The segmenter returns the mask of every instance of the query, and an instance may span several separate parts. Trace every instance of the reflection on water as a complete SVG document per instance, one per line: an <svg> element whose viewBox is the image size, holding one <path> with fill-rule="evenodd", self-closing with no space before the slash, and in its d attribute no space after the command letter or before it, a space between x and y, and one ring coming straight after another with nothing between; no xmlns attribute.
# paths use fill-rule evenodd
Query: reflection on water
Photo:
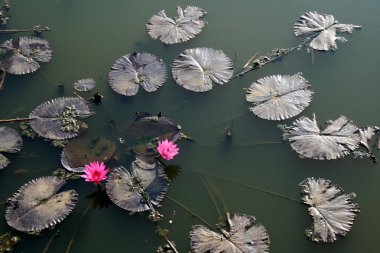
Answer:
<svg viewBox="0 0 380 253"><path fill-rule="evenodd" d="M53 57L50 63L42 63L39 70L29 75L7 75L0 93L0 119L26 117L39 104L60 96L74 96L74 81L90 77L97 83L93 91L102 96L101 103L91 105L96 115L85 120L89 127L88 132L103 135L117 143L119 138L123 138L122 132L132 122L136 112L149 112L153 115L162 114L180 124L184 133L196 141L179 140L180 154L172 161L166 163L173 178L159 212L166 217L159 224L161 228L170 230L167 237L175 242L179 252L189 252L189 232L194 224L204 225L200 218L211 225L218 223L225 212L253 215L267 230L271 241L270 252L377 252L377 229L380 223L377 217L380 210L378 199L380 174L377 167L370 159L355 159L348 157L332 161L320 161L300 158L282 138L278 123L258 118L248 110L249 104L245 101L246 89L259 78L270 75L294 75L300 71L314 89L314 98L309 107L299 115L311 117L314 112L321 123L345 115L359 126L380 125L377 115L379 87L378 60L375 54L380 41L380 6L376 0L357 1L349 0L307 2L299 0L290 0L285 4L277 0L259 1L208 1L204 2L182 1L145 1L36 0L12 2L11 17L6 27L15 29L30 28L37 24L50 27L52 31L43 33L42 37L48 40L53 50ZM108 84L108 73L113 63L123 55L135 52L151 53L162 59L169 71L175 58L186 49L198 47L210 47L221 50L233 60L237 72L256 51L263 55L275 48L291 48L301 43L302 39L293 35L293 23L308 10L334 15L340 22L360 25L364 28L351 35L343 35L348 39L347 43L338 43L338 51L308 53L306 49L294 52L256 71L252 71L206 93L194 93L182 88L173 81L170 70L167 80L157 92L148 93L141 89L135 97L125 97L114 92ZM67 182L67 189L75 189L78 193L78 204L71 215L52 230L43 231L40 236L28 235L14 231L11 235L19 235L22 241L14 247L19 252L103 252L111 250L117 252L152 252L167 241L155 233L156 225L144 214L132 214L104 200L102 194L95 194L96 187L79 180ZM299 203L301 190L298 184L308 177L322 177L334 181L348 193L355 192L361 211L348 235L332 244L315 244L305 239L304 232L312 222L305 205ZM0 201L4 201L25 183L37 177L49 175L61 165L61 150L40 139L24 138L24 145L20 153L8 155L12 163L0 173ZM187 42L168 46L149 37L145 25L152 15L164 9L168 16L175 16L177 4L184 8L189 4L198 6L207 11L205 19L208 23L197 37ZM127 168L134 158L122 152L118 161ZM1 41L18 38L17 34L1 34ZM0 219L2 234L10 230L4 219ZM88 92L79 94L88 100L92 94ZM19 128L16 123L5 123L8 127ZM280 123L291 124L292 119Z"/></svg>

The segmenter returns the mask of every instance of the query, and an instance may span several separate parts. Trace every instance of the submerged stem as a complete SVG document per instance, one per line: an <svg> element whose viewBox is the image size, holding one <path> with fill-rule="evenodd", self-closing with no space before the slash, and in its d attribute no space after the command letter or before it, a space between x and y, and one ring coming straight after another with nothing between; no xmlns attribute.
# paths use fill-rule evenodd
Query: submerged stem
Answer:
<svg viewBox="0 0 380 253"><path fill-rule="evenodd" d="M53 234L52 235L46 245L42 253L47 253L50 246L53 241L58 235L60 232L60 230L58 230Z"/></svg>
<svg viewBox="0 0 380 253"><path fill-rule="evenodd" d="M292 201L301 204L303 204L303 202L297 199L292 198L282 194L274 192L273 191L258 187L246 184L236 181L222 177L206 173L198 171L187 171L189 172L198 174L206 176L211 177L227 182L235 184L251 189L269 194L273 196Z"/></svg>
<svg viewBox="0 0 380 253"><path fill-rule="evenodd" d="M175 204L183 209L189 213L200 221L202 222L209 227L215 230L217 230L205 220L199 216L191 210L179 202L169 196L166 196L166 198L173 202Z"/></svg>
<svg viewBox="0 0 380 253"><path fill-rule="evenodd" d="M0 119L0 123L16 122L20 122L25 121L32 120L35 118L16 118L12 119Z"/></svg>
<svg viewBox="0 0 380 253"><path fill-rule="evenodd" d="M90 209L91 205L91 203L89 203L87 207L80 218L80 219L73 233L71 240L70 240L66 250L66 253L69 253L71 249L71 247L74 241L76 235L78 231L79 227L81 224L84 218Z"/></svg>

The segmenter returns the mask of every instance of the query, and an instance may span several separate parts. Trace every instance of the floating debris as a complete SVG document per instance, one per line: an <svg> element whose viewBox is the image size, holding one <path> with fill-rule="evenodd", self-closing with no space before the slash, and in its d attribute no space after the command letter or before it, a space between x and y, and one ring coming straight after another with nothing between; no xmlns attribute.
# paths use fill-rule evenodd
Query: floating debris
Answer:
<svg viewBox="0 0 380 253"><path fill-rule="evenodd" d="M337 36L336 33L339 32L346 32L351 33L355 30L359 30L363 27L351 24L339 24L337 20L335 20L334 16L325 14L320 14L315 11L311 11L313 12L308 12L300 17L298 21L294 25L293 31L296 36L309 36L312 38L310 42L309 46L314 49L323 51L336 50L337 46L336 41L344 42L348 41L343 37Z"/></svg>
<svg viewBox="0 0 380 253"><path fill-rule="evenodd" d="M21 240L19 236L15 235L12 235L9 231L8 233L2 234L0 236L0 253L10 252L14 252L13 249L14 245L18 244Z"/></svg>
<svg viewBox="0 0 380 253"><path fill-rule="evenodd" d="M35 179L29 182L23 186L8 200L8 204L5 215L5 218L9 226L10 226L17 230L27 232L38 232L42 230L53 226L59 223L68 216L75 206L77 198L77 194L74 190L70 190L57 193L60 188L66 183L57 177L53 176L48 176Z"/></svg>
<svg viewBox="0 0 380 253"><path fill-rule="evenodd" d="M84 78L86 79L81 79L76 81L74 84L74 88L78 91L88 91L94 88L95 87L95 83L94 79L90 78Z"/></svg>
<svg viewBox="0 0 380 253"><path fill-rule="evenodd" d="M118 59L113 65L109 74L109 84L114 91L122 95L131 96L136 95L139 89L140 85L148 92L156 91L161 86L162 86L166 79L166 67L162 60L151 54L147 53L140 53L134 52L134 53L125 55Z"/></svg>
<svg viewBox="0 0 380 253"><path fill-rule="evenodd" d="M101 162L106 162L110 160L114 155L116 151L116 144L112 141L104 137L98 136L94 134L85 134L77 138L73 139L67 144L62 152L61 158L61 162L64 168L70 171L78 172L82 172L84 168L85 164L96 161Z"/></svg>
<svg viewBox="0 0 380 253"><path fill-rule="evenodd" d="M306 79L302 77L301 72L292 76L286 75L274 75L265 77L258 80L251 85L248 90L246 96L246 101L253 103L253 106L248 109L260 118L272 120L284 120L295 116L302 112L310 104L314 92L309 88L311 87L308 83Z"/></svg>
<svg viewBox="0 0 380 253"><path fill-rule="evenodd" d="M337 238L338 235L345 236L350 230L357 213L360 212L358 204L351 201L356 197L355 193L346 194L342 188L329 180L323 179L324 178L315 179L312 177L306 179L300 183L303 195L302 199L304 203L310 206L308 210L313 219L313 223L311 229L306 229L306 236L313 241L318 242L334 242Z"/></svg>
<svg viewBox="0 0 380 253"><path fill-rule="evenodd" d="M190 233L191 242L190 243L192 251L195 253L219 252L232 253L238 252L245 253L264 253L269 252L269 246L270 242L269 237L264 226L257 223L255 217L242 214L232 213L234 214L227 213L227 219L229 227L229 230L220 229L222 233L217 233L204 226L200 225L195 225Z"/></svg>
<svg viewBox="0 0 380 253"><path fill-rule="evenodd" d="M104 96L99 93L99 92L95 92L92 97L92 101L97 105L101 103L103 97Z"/></svg>
<svg viewBox="0 0 380 253"><path fill-rule="evenodd" d="M0 67L9 73L19 75L31 73L36 71L40 66L38 62L49 62L52 57L52 51L47 41L43 39L36 37L21 37L18 39L11 39L4 42L0 44L1 48L7 49L10 55L8 58L1 60Z"/></svg>
<svg viewBox="0 0 380 253"><path fill-rule="evenodd" d="M165 195L168 187L168 180L162 167L159 163L146 166L137 160L132 163L130 170L128 170L123 167L116 168L110 172L106 185L106 191L112 202L124 209L133 212L140 212L148 210L154 212L157 205L161 202Z"/></svg>
<svg viewBox="0 0 380 253"><path fill-rule="evenodd" d="M34 131L41 136L50 139L67 139L75 137L78 135L79 131L85 127L83 122L77 119L80 118L85 118L91 116L93 113L89 105L85 100L73 97L61 97L45 102L38 106L30 113L29 118L33 119L29 122Z"/></svg>
<svg viewBox="0 0 380 253"><path fill-rule="evenodd" d="M322 160L327 160L340 158L359 148L360 137L358 133L358 128L349 119L344 116L341 116L335 120L328 123L327 127L322 131L320 130L316 120L315 114L313 114L312 120L304 116L301 117L292 123L292 125L284 128L284 135L288 139L292 149L304 157Z"/></svg>
<svg viewBox="0 0 380 253"><path fill-rule="evenodd" d="M168 44L172 44L184 42L189 40L193 38L200 33L202 28L208 23L202 19L206 13L203 9L195 6L187 6L184 11L179 5L177 8L177 15L174 20L166 16L165 10L162 10L156 14L151 17L149 21L146 25L148 30L148 34L154 39L160 39L164 43Z"/></svg>
<svg viewBox="0 0 380 253"><path fill-rule="evenodd" d="M158 154L156 150L157 142L161 140L167 139L174 142L181 137L181 126L177 123L170 119L163 116L152 116L148 113L139 113L143 116L137 118L123 133L121 139L126 146L127 149L131 149L134 153L139 154L150 155L154 155Z"/></svg>
<svg viewBox="0 0 380 253"><path fill-rule="evenodd" d="M174 60L172 70L173 77L177 84L189 90L197 92L203 92L211 90L213 87L213 82L221 85L229 81L233 74L233 65L231 59L225 55L222 51L211 48L203 48L188 49L179 55L178 59Z"/></svg>
<svg viewBox="0 0 380 253"><path fill-rule="evenodd" d="M0 152L11 153L16 153L20 151L23 143L22 138L18 132L13 129L8 127L0 126ZM0 153L0 170L6 167L10 162L4 155Z"/></svg>
<svg viewBox="0 0 380 253"><path fill-rule="evenodd" d="M6 25L8 22L10 18L8 14L8 13L10 9L10 5L11 1L9 0L4 0L2 6L0 6L0 21L1 25Z"/></svg>

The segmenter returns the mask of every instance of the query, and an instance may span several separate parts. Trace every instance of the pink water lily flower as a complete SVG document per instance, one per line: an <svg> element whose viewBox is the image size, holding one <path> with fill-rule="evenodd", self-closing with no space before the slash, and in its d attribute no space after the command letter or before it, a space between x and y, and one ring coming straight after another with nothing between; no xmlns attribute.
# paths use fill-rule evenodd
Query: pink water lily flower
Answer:
<svg viewBox="0 0 380 253"><path fill-rule="evenodd" d="M83 172L86 174L82 175L81 176L81 177L86 179L86 181L91 182L92 182L96 185L100 184L99 183L107 178L106 174L110 171L109 170L108 168L107 170L103 162L100 163L96 161L97 162L90 162L90 164L88 165L86 164Z"/></svg>
<svg viewBox="0 0 380 253"><path fill-rule="evenodd" d="M169 141L166 139L162 141L159 141L158 143L157 150L162 157L163 158L167 160L171 160L172 159L179 153L179 149L176 144L173 143L175 142Z"/></svg>

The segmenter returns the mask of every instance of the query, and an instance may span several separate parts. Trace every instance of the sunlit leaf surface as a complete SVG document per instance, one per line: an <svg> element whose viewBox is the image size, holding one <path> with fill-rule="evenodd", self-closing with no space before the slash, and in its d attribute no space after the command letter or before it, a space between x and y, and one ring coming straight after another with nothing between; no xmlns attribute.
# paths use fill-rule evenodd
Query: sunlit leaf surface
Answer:
<svg viewBox="0 0 380 253"><path fill-rule="evenodd" d="M161 202L165 195L168 187L168 180L161 165L157 163L152 167L152 165L145 166L145 163L141 163L137 161L133 162L130 169L128 170L122 167L112 170L108 177L106 185L107 194L108 194L112 202L123 209L134 212L140 212L148 210L151 210Z"/></svg>
<svg viewBox="0 0 380 253"><path fill-rule="evenodd" d="M17 39L11 39L4 42L0 45L0 47L8 50L8 57L1 61L0 65L2 69L9 73L18 75L31 73L37 70L40 66L38 62L49 62L52 57L52 51L49 44L46 40L36 37L21 37Z"/></svg>
<svg viewBox="0 0 380 253"><path fill-rule="evenodd" d="M84 168L85 164L96 161L102 162L106 162L113 157L116 151L116 146L114 142L104 137L99 136L92 134L85 134L83 135L71 140L68 144L66 144L61 156L61 162L63 166L67 169L71 171L78 172L82 172Z"/></svg>
<svg viewBox="0 0 380 253"><path fill-rule="evenodd" d="M310 206L308 210L313 219L313 223L311 229L306 230L306 235L312 240L316 242L332 242L336 240L338 235L346 235L350 230L357 213L359 212L359 208L357 204L352 202L355 195L354 193L346 194L342 188L330 181L322 178L316 179L312 178L308 178L300 183L302 190L303 198L304 203Z"/></svg>
<svg viewBox="0 0 380 253"><path fill-rule="evenodd" d="M314 115L312 119L303 116L292 123L292 125L286 128L285 133L292 148L298 153L304 157L322 160L327 160L340 158L348 154L358 148L360 140L358 132L359 129L347 118L345 116L341 116L335 120L328 123L326 128L322 131L321 131Z"/></svg>
<svg viewBox="0 0 380 253"><path fill-rule="evenodd" d="M124 55L115 62L109 73L109 84L114 91L122 95L131 96L136 95L141 85L147 92L155 91L161 86L162 86L166 79L166 67L162 60L151 54L147 53L136 53Z"/></svg>
<svg viewBox="0 0 380 253"><path fill-rule="evenodd" d="M274 75L261 78L252 84L249 88L246 95L246 100L254 105L248 109L261 118L272 120L281 120L290 118L295 116L302 112L310 103L314 92L310 90L310 86L307 81L299 73L292 76L286 75Z"/></svg>
<svg viewBox="0 0 380 253"><path fill-rule="evenodd" d="M139 154L156 153L156 151L150 147L153 143L159 140L167 139L174 142L180 138L180 134L181 128L177 123L170 119L163 116L151 116L146 113L145 117L141 117L132 122L130 126L123 132L122 137L124 140L127 149L132 149L133 153Z"/></svg>
<svg viewBox="0 0 380 253"><path fill-rule="evenodd" d="M233 214L227 213L229 229L228 231L221 229L221 233L215 232L204 226L200 225L194 226L190 234L191 244L191 248L194 253L207 253L211 252L220 253L262 253L269 252L269 245L270 241L267 233L265 227L257 223L255 217L236 213Z"/></svg>
<svg viewBox="0 0 380 253"><path fill-rule="evenodd" d="M21 149L23 142L21 137L19 133L13 129L8 127L0 126L0 152L11 153L16 153L21 150ZM10 162L5 156L0 153L0 170L6 167Z"/></svg>
<svg viewBox="0 0 380 253"><path fill-rule="evenodd" d="M312 12L308 12L300 17L298 21L294 25L294 32L296 36L311 36L312 38L310 43L310 47L317 50L321 50L325 51L338 49L337 48L336 40L337 41L345 42L347 40L343 37L337 36L337 32L345 32L352 33L356 29L361 29L361 26L350 24L339 24L337 20L335 20L334 16L325 14L320 14L315 11Z"/></svg>
<svg viewBox="0 0 380 253"><path fill-rule="evenodd" d="M51 176L34 179L23 186L9 199L9 204L6 210L5 218L8 224L15 229L26 232L38 232L46 228L50 228L65 219L75 206L77 195L74 190L70 190L57 193L61 187L66 183L57 177Z"/></svg>
<svg viewBox="0 0 380 253"><path fill-rule="evenodd" d="M212 89L214 82L221 85L229 81L233 74L233 65L231 59L225 55L222 51L211 48L195 48L193 49L188 49L179 55L178 59L174 60L172 70L172 75L177 84L189 90L197 92L204 92Z"/></svg>
<svg viewBox="0 0 380 253"><path fill-rule="evenodd" d="M159 39L163 42L167 44L171 44L184 42L189 40L199 34L204 26L208 23L202 19L206 12L199 7L191 6L187 6L185 10L178 6L177 9L177 15L174 20L166 16L165 10L162 10L156 14L152 16L146 26L148 30L149 35L154 39Z"/></svg>
<svg viewBox="0 0 380 253"><path fill-rule="evenodd" d="M86 79L81 79L76 81L74 84L74 88L78 91L87 91L93 89L95 86L95 81L91 78L84 78Z"/></svg>
<svg viewBox="0 0 380 253"><path fill-rule="evenodd" d="M45 102L38 106L30 113L29 117L34 119L30 121L31 128L41 136L50 139L68 139L77 136L82 124L84 124L76 118L83 118L91 116L93 113L89 105L85 100L73 97L61 97Z"/></svg>

